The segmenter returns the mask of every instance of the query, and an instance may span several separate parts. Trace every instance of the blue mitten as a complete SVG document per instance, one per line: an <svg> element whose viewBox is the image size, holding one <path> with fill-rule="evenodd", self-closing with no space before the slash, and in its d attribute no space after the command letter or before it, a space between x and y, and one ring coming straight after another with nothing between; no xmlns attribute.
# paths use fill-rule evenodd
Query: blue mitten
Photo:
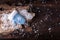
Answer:
<svg viewBox="0 0 60 40"><path fill-rule="evenodd" d="M18 13L14 16L13 20L15 24L24 24L26 20L25 19L23 16Z"/></svg>

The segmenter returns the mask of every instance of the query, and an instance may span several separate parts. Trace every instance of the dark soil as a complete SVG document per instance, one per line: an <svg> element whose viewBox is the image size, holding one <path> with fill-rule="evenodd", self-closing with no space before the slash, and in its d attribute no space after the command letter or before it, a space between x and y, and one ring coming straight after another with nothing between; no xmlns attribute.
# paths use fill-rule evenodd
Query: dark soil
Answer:
<svg viewBox="0 0 60 40"><path fill-rule="evenodd" d="M19 30L15 30L14 32L6 36L2 36L2 37L0 37L0 38L5 38L5 39L8 38L11 39L11 38L14 38L14 39L21 39L21 40L57 40L60 39L60 0L45 0L45 1L43 0L32 1L31 3L32 3L33 6L31 6L31 10L33 12L37 15L33 18L32 21L29 23L30 24L30 26L32 28L32 31L31 32L26 32L25 30L24 32L21 32ZM25 3L22 3L23 5L19 5L19 6L22 6L25 5L25 4L28 5L26 1ZM3 10L2 8L0 8L1 10ZM14 2L15 4L16 2ZM15 7L16 5L14 5ZM10 5L10 4L7 4ZM7 3L9 3L7 2ZM23 1L22 1L23 2ZM17 2L18 3L18 2ZM18 6L18 5L17 5Z"/></svg>

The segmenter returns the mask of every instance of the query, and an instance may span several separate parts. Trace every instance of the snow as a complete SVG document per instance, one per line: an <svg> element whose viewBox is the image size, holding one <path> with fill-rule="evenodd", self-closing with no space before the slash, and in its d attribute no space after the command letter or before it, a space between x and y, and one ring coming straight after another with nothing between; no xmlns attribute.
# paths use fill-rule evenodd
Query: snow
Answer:
<svg viewBox="0 0 60 40"><path fill-rule="evenodd" d="M27 11L28 10L23 9L19 11L21 15L23 15L26 19L27 20L31 20L35 15L36 14L32 14Z"/></svg>

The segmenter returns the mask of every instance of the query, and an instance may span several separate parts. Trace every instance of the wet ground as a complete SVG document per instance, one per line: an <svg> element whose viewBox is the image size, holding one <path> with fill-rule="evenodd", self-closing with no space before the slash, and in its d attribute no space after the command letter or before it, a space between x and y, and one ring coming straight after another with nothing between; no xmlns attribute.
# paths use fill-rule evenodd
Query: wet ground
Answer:
<svg viewBox="0 0 60 40"><path fill-rule="evenodd" d="M20 39L24 40L22 39L26 40L24 39L28 40L26 39L33 40L59 40L60 38L60 0L55 0L51 1L53 0L49 1L45 1L47 2L43 1L45 2L41 1L38 0L33 3L32 12L34 12L36 15L32 20L30 24L31 28L32 28L32 32L21 32L21 34L19 30L16 30L12 33L6 36L4 36L0 37L1 38L15 38L18 39L16 38Z"/></svg>

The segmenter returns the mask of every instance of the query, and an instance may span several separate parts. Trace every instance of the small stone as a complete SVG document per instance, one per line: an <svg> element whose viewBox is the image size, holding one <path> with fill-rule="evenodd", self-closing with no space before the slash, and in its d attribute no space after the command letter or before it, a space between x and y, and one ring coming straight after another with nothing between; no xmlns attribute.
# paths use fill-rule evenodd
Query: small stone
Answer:
<svg viewBox="0 0 60 40"><path fill-rule="evenodd" d="M60 23L59 24L60 26Z"/></svg>
<svg viewBox="0 0 60 40"><path fill-rule="evenodd" d="M33 31L36 33L37 33L37 31Z"/></svg>
<svg viewBox="0 0 60 40"><path fill-rule="evenodd" d="M34 25L33 26L34 28Z"/></svg>
<svg viewBox="0 0 60 40"><path fill-rule="evenodd" d="M42 22L43 22L43 20L39 20Z"/></svg>
<svg viewBox="0 0 60 40"><path fill-rule="evenodd" d="M52 28L48 28L49 32L51 29Z"/></svg>
<svg viewBox="0 0 60 40"><path fill-rule="evenodd" d="M49 9L48 7L47 11L51 10Z"/></svg>
<svg viewBox="0 0 60 40"><path fill-rule="evenodd" d="M40 9L38 6L37 9Z"/></svg>
<svg viewBox="0 0 60 40"><path fill-rule="evenodd" d="M22 3L18 3L17 6L22 6Z"/></svg>
<svg viewBox="0 0 60 40"><path fill-rule="evenodd" d="M40 12L40 11L41 10L37 11Z"/></svg>
<svg viewBox="0 0 60 40"><path fill-rule="evenodd" d="M32 28L31 27L27 27L24 29L28 32L31 32L32 30Z"/></svg>
<svg viewBox="0 0 60 40"><path fill-rule="evenodd" d="M37 25L37 23L34 24Z"/></svg>

